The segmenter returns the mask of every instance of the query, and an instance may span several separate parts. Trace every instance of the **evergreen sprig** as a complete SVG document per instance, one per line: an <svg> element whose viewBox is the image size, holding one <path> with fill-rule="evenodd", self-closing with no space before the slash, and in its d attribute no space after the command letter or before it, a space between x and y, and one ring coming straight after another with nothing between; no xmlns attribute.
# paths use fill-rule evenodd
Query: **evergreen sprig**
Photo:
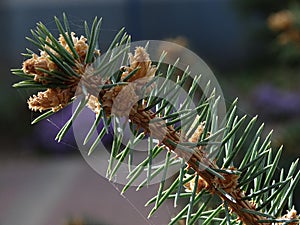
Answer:
<svg viewBox="0 0 300 225"><path fill-rule="evenodd" d="M83 145L89 145L88 155L93 154L105 134L110 132L114 135L106 175L112 181L118 174L122 163L128 163L128 183L123 187L122 193L139 180L142 173L146 176L137 186L137 190L151 183L153 179L160 179L157 195L147 202L146 206L153 205L149 215L153 215L166 200L173 200L175 207L179 204L179 200L189 198L188 202L169 224L175 224L181 220L185 220L187 224L194 224L198 221L202 224L244 224L248 225L269 224L299 224L298 216L294 212L292 200L296 185L300 178L300 173L297 169L298 159L293 163L288 172L282 171L278 179L276 173L282 149L273 149L271 142L271 132L265 138L262 134L264 126L257 124L257 117L238 116L237 100L231 104L223 121L216 116L219 104L219 99L209 81L202 96L193 109L198 82L202 80L200 75L194 77L193 82L189 81L190 70L180 71L177 66L179 59L172 65L164 66L164 52L154 68L148 59L144 62L136 62L131 58L128 67L128 55L130 47L130 36L122 29L118 32L104 56L99 58L96 48L102 20L95 18L91 28L84 24L87 48L84 57L80 55L70 29L67 17L63 14L63 23L55 16L55 22L66 44L56 40L44 24L38 22L36 30L32 31L33 38L26 38L47 54L47 58L56 65L55 69L37 68L36 73L43 72L45 77L36 78L36 74L27 72L26 68L12 70L12 73L24 79L13 86L19 88L67 90L71 86L80 89L81 97L72 92L72 98L67 99L67 105L79 98L79 103L72 115L58 133L56 139L60 142L76 118L88 104L96 114L95 120L85 138ZM133 167L133 149L148 135L147 155L144 160ZM118 110L114 112L114 104L123 91L134 98L139 93L140 98L130 106L130 98L121 100L116 106ZM173 167L178 168L178 175L167 188L166 182L168 171ZM190 84L187 97L182 102L178 91ZM32 122L36 123L57 111L52 108ZM130 128L132 136L124 146L125 126ZM155 160L162 157L166 158L161 165L154 165ZM141 83L133 83L138 78L145 78L146 74L151 74ZM25 56L34 57L34 52L29 49ZM170 79L175 80L174 86L167 83ZM291 210L288 214L284 215L283 209ZM98 92L90 91L95 85ZM128 121L123 122L125 111ZM158 83L159 78L164 78L163 83ZM60 104L59 109L64 108L66 104ZM98 133L99 124L104 124ZM129 110L122 111L129 104ZM94 133L97 137L92 139Z"/></svg>

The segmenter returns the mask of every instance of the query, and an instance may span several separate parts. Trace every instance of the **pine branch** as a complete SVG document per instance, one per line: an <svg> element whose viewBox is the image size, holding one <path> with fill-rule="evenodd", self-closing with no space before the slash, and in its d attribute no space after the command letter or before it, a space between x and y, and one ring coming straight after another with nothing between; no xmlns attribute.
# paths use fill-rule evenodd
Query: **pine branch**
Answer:
<svg viewBox="0 0 300 225"><path fill-rule="evenodd" d="M47 89L29 98L28 103L31 110L47 111L32 122L37 122L56 112L77 99L81 100L75 111L59 132L56 139L60 142L76 118L87 105L96 115L94 123L85 137L84 144L88 145L99 124L103 124L101 131L90 145L88 155L92 154L105 134L112 128L114 136L106 176L111 180L116 176L122 162L128 159L129 169L128 182L124 187L122 192L127 190L147 168L147 178L141 182L137 189L141 188L159 176L161 180L157 196L150 200L146 205L154 203L150 216L168 199L173 199L176 207L180 198L190 198L189 204L169 223L174 224L181 219L185 219L187 224L193 224L200 219L205 225L215 221L225 224L265 225L270 224L299 224L297 213L292 207L292 194L300 178L300 172L296 172L297 161L293 163L286 177L283 171L278 181L273 178L283 149L281 147L274 156L271 144L271 132L265 139L261 136L263 125L253 134L256 124L256 116L248 121L246 116L237 116L237 101L233 102L222 122L217 116L219 99L209 81L201 98L194 109L191 109L197 89L197 83L201 81L201 76L195 76L188 93L188 98L180 102L179 90L189 84L189 67L184 72L177 69L178 60L164 71L163 67L165 54L163 53L156 67L144 47L137 47L134 54L128 54L130 47L130 36L121 29L112 42L106 54L102 58L96 48L102 20L95 18L91 30L85 22L86 37L77 38L71 31L67 19L63 14L63 24L55 17L56 25L61 34L57 41L42 23L38 23L36 31L32 31L33 39L27 38L41 50L39 56L29 49L26 55L30 57L23 64L23 68L12 70L12 73L24 79L13 86L19 88ZM149 136L148 143L148 156L132 170L133 147L145 136ZM168 170L175 165L181 165L178 177L167 189L165 182ZM126 145L122 145L126 125L128 123L133 136ZM158 167L153 167L153 160L161 154L165 154L165 163ZM213 211L208 207L213 196L219 196L219 203ZM246 153L240 164L235 168L236 159L242 149L246 149ZM288 204L290 212L282 216L282 210ZM171 79L177 80L173 86L167 82ZM121 118L127 118L126 123L121 122ZM223 128L218 128L220 122ZM153 141L159 139L159 144ZM164 78L162 83L159 78ZM194 212L195 207L199 208Z"/></svg>

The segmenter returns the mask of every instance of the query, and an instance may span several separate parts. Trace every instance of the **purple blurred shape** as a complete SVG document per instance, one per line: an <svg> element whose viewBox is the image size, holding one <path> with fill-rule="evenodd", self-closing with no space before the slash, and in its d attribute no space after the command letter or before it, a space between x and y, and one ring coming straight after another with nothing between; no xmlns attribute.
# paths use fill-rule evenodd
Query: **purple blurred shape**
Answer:
<svg viewBox="0 0 300 225"><path fill-rule="evenodd" d="M272 85L268 84L264 84L259 86L254 92L254 107L262 114L269 117L274 118L284 118L288 119L300 115L300 92L294 92L286 90L280 90Z"/></svg>

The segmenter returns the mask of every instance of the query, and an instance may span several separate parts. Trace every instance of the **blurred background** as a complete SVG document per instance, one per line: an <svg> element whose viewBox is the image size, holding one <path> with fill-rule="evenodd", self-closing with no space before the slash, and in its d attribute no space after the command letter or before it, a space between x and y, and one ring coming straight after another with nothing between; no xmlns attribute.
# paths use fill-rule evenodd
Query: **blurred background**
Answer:
<svg viewBox="0 0 300 225"><path fill-rule="evenodd" d="M202 58L213 70L224 92L225 97L229 103L238 96L240 111L254 116L258 113L260 121L265 122L267 132L274 128L274 147L284 144L285 150L279 166L287 168L300 154L299 140L300 122L300 2L289 0L284 1L262 0L183 0L53 0L49 1L25 0L2 0L0 4L1 52L0 57L1 87L0 103L1 139L0 158L0 225L16 225L107 224L111 225L126 224L165 224L176 213L170 206L165 206L164 214L158 214L148 222L143 218L147 211L143 207L144 201L153 195L155 188L136 193L132 190L124 198L119 195L118 188L96 174L82 159L71 133L60 145L53 141L59 126L70 113L67 109L51 118L51 122L45 121L33 126L29 124L36 115L28 111L26 101L30 93L16 90L10 86L19 79L10 74L10 68L20 68L24 58L20 53L27 47L36 49L25 40L37 22L42 21L52 32L57 33L53 17L57 16L61 18L63 11L67 13L72 28L79 35L84 33L83 21L91 22L95 16L104 18L100 40L100 48L103 52L116 33L123 25L133 37L133 41L149 39L161 40L166 39L175 41L188 47ZM300 185L296 190L295 203L300 210Z"/></svg>

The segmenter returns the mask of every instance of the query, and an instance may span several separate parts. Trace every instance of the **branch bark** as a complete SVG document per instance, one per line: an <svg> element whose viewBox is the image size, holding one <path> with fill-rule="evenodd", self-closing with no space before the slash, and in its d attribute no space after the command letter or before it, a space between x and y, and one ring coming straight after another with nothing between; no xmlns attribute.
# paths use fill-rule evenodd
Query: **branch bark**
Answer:
<svg viewBox="0 0 300 225"><path fill-rule="evenodd" d="M267 225L271 223L259 223L259 220L265 220L267 218L254 214L250 214L245 210L255 210L255 204L243 199L244 195L243 191L237 187L237 183L233 184L230 186L225 186L225 184L232 184L232 176L228 176L228 174L222 174L226 180L220 181L220 179L203 167L199 167L199 162L204 165L212 169L219 169L215 162L211 161L204 150L204 148L194 148L195 153L188 152L176 147L172 143L178 144L182 139L180 133L176 132L173 126L166 126L163 120L155 120L159 122L152 122L151 120L157 118L155 114L151 110L145 111L142 105L135 104L130 111L128 119L139 128L143 128L145 133L149 134L154 138L161 140L161 144L165 146L168 151L172 151L179 157L183 158L188 166L191 168L207 183L206 188L211 194L219 196L222 200L227 202L232 212L234 212L245 225ZM111 111L112 105L106 104L104 110L106 111L106 115L111 115ZM221 193L220 189L224 190ZM231 167L226 169L232 169Z"/></svg>

